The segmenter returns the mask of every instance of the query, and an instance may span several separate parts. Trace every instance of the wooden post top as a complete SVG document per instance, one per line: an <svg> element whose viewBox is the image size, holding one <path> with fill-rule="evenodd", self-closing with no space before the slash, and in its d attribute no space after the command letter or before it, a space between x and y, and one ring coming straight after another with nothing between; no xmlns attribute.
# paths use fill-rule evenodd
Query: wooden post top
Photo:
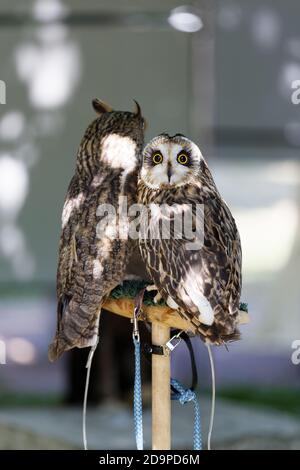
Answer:
<svg viewBox="0 0 300 470"><path fill-rule="evenodd" d="M192 325L180 316L178 312L167 306L151 305L147 305L143 304L142 309L143 314L141 320L153 323L161 323L172 328L194 332ZM134 309L134 299L125 297L123 297L118 299L108 298L103 305L103 308L111 312L128 318L132 318ZM249 322L249 318L248 313L240 310L239 324L245 324Z"/></svg>

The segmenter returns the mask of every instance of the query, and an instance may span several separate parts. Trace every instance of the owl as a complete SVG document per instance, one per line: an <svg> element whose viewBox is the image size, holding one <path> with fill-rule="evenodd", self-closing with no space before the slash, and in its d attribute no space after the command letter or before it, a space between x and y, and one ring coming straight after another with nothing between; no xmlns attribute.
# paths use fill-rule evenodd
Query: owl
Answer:
<svg viewBox="0 0 300 470"><path fill-rule="evenodd" d="M175 309L190 323L191 331L199 336L208 344L220 345L239 338L239 332L237 327L242 280L241 275L241 264L242 258L240 238L234 219L227 205L220 195L207 164L196 144L181 134L177 134L171 137L167 134L161 134L150 141L143 151L143 160L138 183L138 202L146 208L142 220L139 239L140 252L149 274L160 295L171 308Z"/></svg>
<svg viewBox="0 0 300 470"><path fill-rule="evenodd" d="M97 341L101 306L113 288L124 280L126 268L133 249L133 244L126 233L127 227L126 223L121 225L122 237L117 230L119 202L125 200L128 206L136 201L138 170L140 166L144 134L144 121L138 103L134 112L113 111L110 106L96 99L92 104L98 116L87 128L78 150L75 173L70 183L62 212L62 230L59 249L59 258L57 274L57 327L55 337L49 348L49 359L52 361L58 358L63 352L75 347L81 348L95 345Z"/></svg>

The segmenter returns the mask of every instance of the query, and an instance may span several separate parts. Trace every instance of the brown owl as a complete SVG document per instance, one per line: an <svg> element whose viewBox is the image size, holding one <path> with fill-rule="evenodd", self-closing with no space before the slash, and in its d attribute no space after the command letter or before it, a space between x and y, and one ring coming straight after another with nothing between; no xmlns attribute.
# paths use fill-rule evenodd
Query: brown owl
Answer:
<svg viewBox="0 0 300 470"><path fill-rule="evenodd" d="M136 112L113 111L109 106L98 100L93 100L93 107L99 115L88 127L81 142L78 152L75 173L70 183L62 214L62 231L59 249L59 258L57 276L57 330L53 341L49 347L49 359L52 361L58 358L63 352L75 347L81 348L95 345L97 341L101 306L113 288L123 281L129 258L132 252L132 242L127 235L127 224L122 225L122 237L115 229L116 225L108 216L115 208L117 217L120 200L126 200L128 206L136 201L137 177L141 159L144 131L144 122L139 105L136 102Z"/></svg>
<svg viewBox="0 0 300 470"><path fill-rule="evenodd" d="M172 137L166 134L162 134L150 141L143 151L143 161L138 184L138 202L146 206L143 223L144 231L140 233L139 245L141 254L150 275L159 293L170 307L178 310L181 315L190 322L192 332L199 334L205 342L219 345L239 338L239 332L237 328L241 287L241 246L239 234L232 214L217 189L209 169L198 147L187 138L178 133ZM190 231L186 234L186 226L190 227ZM165 227L169 229L163 233Z"/></svg>

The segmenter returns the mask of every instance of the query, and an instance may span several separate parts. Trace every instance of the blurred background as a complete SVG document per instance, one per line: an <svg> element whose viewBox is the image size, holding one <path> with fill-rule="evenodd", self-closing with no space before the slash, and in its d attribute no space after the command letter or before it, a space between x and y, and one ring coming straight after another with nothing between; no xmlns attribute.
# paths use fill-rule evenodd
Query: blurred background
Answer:
<svg viewBox="0 0 300 470"><path fill-rule="evenodd" d="M300 105L292 104L293 82L300 79L300 6L298 0L201 0L193 2L146 0L119 1L103 0L24 0L20 2L0 0L0 76L2 94L0 108L0 339L5 353L0 364L0 448L77 448L81 447L79 404L81 400L86 352L69 353L56 364L48 364L47 347L55 329L56 315L55 282L61 211L66 191L74 170L77 148L87 125L95 117L90 101L97 96L118 109L131 109L133 97L140 103L148 123L146 141L161 132L184 133L198 143L211 168L220 191L231 208L240 230L243 248L243 301L248 303L251 322L242 328L243 339L228 349L215 348L218 402L215 439L216 445L223 448L300 448L300 366L292 363L293 342L300 339L299 290L300 237ZM133 356L130 322L108 314L103 316L101 342L93 371L91 401L95 407L90 415L91 446L98 448L134 448L131 418ZM195 339L204 421L209 410L210 372L205 348ZM173 376L189 384L188 354L181 344L172 357ZM192 443L192 432L187 421L185 433L174 430L174 446L185 448ZM186 421L189 411L179 408L174 411L174 423ZM146 391L151 369L144 364L145 402L150 402ZM146 437L150 446L148 409L146 419Z"/></svg>

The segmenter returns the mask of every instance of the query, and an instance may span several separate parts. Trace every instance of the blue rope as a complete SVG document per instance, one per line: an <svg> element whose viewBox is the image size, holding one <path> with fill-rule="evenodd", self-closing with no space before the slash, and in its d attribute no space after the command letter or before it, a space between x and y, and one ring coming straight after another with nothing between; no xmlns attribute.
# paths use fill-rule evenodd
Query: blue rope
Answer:
<svg viewBox="0 0 300 470"><path fill-rule="evenodd" d="M134 394L134 423L135 435L137 450L143 450L143 427L142 404L142 390L141 377L140 354L140 342L139 338L133 337L134 346L135 350L135 371Z"/></svg>
<svg viewBox="0 0 300 470"><path fill-rule="evenodd" d="M185 389L180 382L175 379L171 379L171 386L178 392L171 395L172 400L178 400L183 405L189 401L193 401L194 405L194 430L193 434L194 450L202 450L201 425L200 412L200 408L198 403L197 396L195 392L189 389Z"/></svg>
<svg viewBox="0 0 300 470"><path fill-rule="evenodd" d="M135 437L137 450L143 450L143 427L142 392L141 375L140 352L140 343L139 336L133 336L134 347L135 351L135 370L134 393L134 423ZM178 392L171 395L172 400L178 400L182 405L192 400L194 404L194 419L193 446L194 450L202 450L201 426L200 409L197 398L196 393L190 389L185 389L180 382L175 379L171 379L171 386Z"/></svg>

